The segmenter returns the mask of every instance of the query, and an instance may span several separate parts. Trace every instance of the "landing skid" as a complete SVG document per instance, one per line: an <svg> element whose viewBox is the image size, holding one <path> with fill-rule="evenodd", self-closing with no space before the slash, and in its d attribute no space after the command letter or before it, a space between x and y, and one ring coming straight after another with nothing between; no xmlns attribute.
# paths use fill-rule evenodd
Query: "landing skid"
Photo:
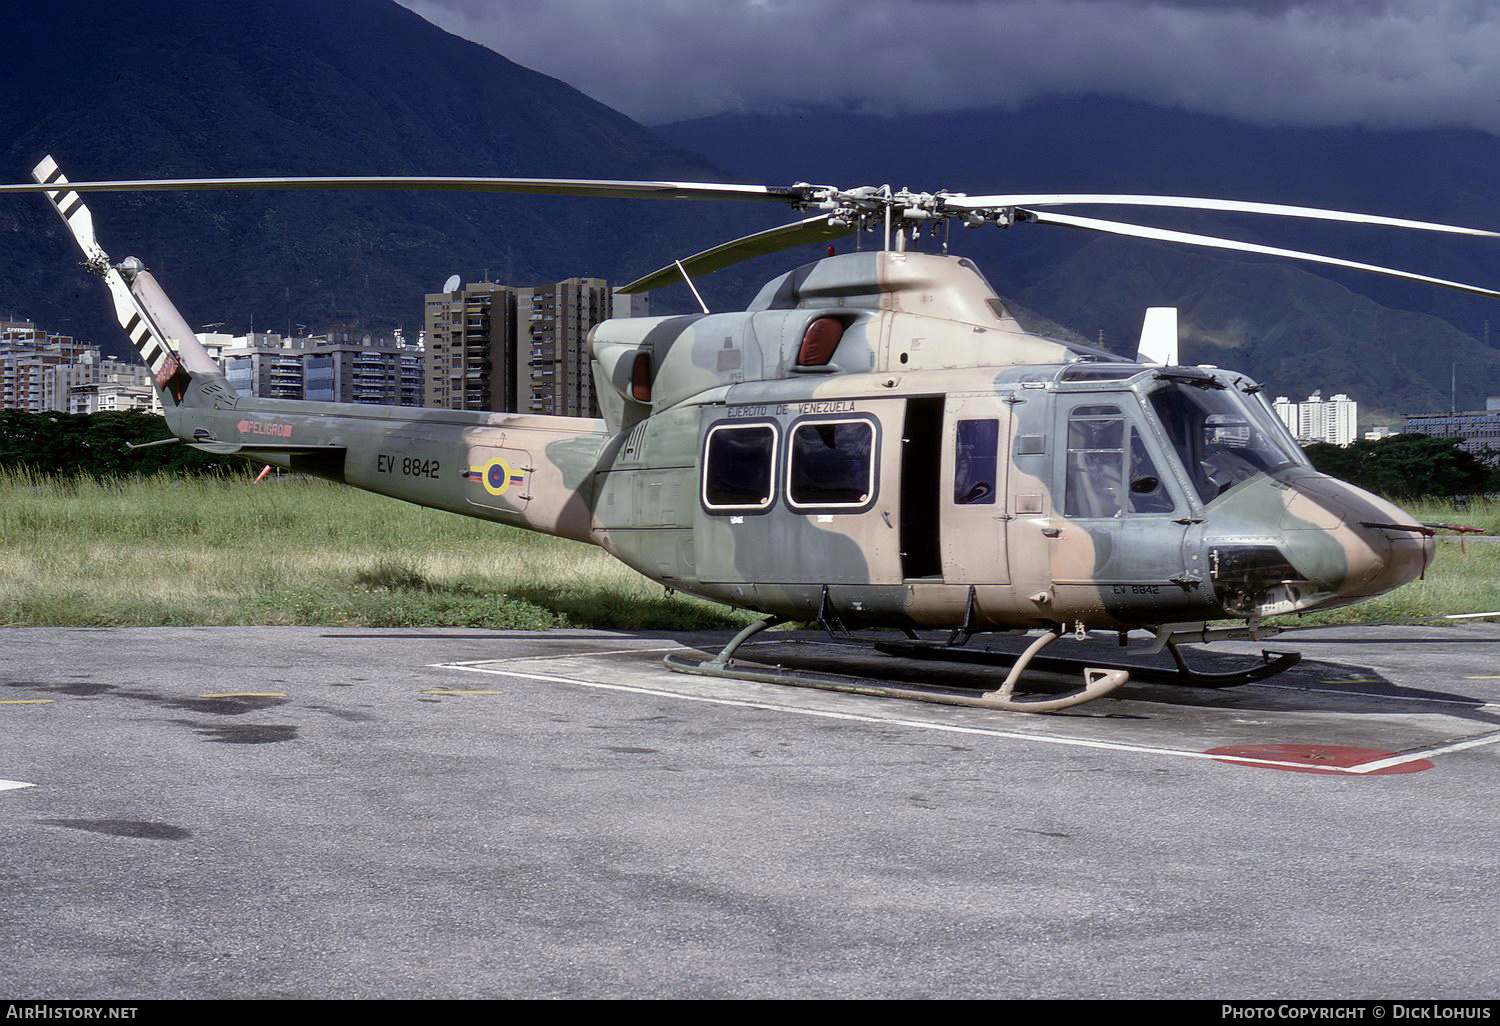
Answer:
<svg viewBox="0 0 1500 1026"><path fill-rule="evenodd" d="M1261 662L1243 670L1227 672L1208 672L1191 669L1176 643L1167 642L1166 647L1176 665L1176 669L1136 664L1088 661L1088 666L1102 670L1123 671L1136 681L1195 688L1218 689L1237 687L1263 680L1283 672L1301 661L1301 653L1277 653L1262 651ZM920 642L878 642L873 647L883 653L902 657L984 665L1007 666L1014 664L1020 657L1015 654L967 649ZM1030 663L1035 669L1053 672L1070 672L1084 667L1084 661L1049 657L1034 657Z"/></svg>
<svg viewBox="0 0 1500 1026"><path fill-rule="evenodd" d="M756 633L784 621L773 618L746 627L712 659L699 662L671 654L663 659L667 668L675 672L880 697L886 697L995 710L1038 713L1057 711L1088 702L1112 693L1130 679L1130 667L1087 667L1067 661L1070 669L1081 668L1083 686L1067 693L1016 694L1016 684L1035 660L1038 652L1061 636L1061 629L1053 629L1035 639L1021 655L1010 657L1012 669L998 688L985 692L913 684L879 685L844 676L789 670L783 668L761 669L734 665L733 653Z"/></svg>

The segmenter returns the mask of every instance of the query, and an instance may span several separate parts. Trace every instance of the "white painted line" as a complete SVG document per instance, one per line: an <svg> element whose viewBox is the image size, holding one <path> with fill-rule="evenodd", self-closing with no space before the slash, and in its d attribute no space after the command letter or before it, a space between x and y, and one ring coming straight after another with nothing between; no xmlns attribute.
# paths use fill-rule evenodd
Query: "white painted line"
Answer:
<svg viewBox="0 0 1500 1026"><path fill-rule="evenodd" d="M1309 764L1274 760L1204 753L1148 746L964 726L784 706L771 703L693 695L630 685L611 684L576 678L498 669L469 663L431 663L432 668L452 669L555 683L559 683L680 700L888 726L898 726L952 733L988 736L1005 739L1140 754L1306 770ZM1355 774L1354 768L1320 767L1326 772Z"/></svg>
<svg viewBox="0 0 1500 1026"><path fill-rule="evenodd" d="M668 652L681 650L687 647L682 645L671 645L662 647L621 649L601 651L577 650L555 655L523 656L515 656L502 659L493 658L446 663L437 665L459 668L497 663L542 661L581 657L602 656L620 654Z"/></svg>
<svg viewBox="0 0 1500 1026"><path fill-rule="evenodd" d="M1421 751L1407 753L1350 767L1350 772L1358 774L1367 774L1382 769L1424 759L1428 759L1439 755L1493 744L1500 743L1500 732L1496 732Z"/></svg>
<svg viewBox="0 0 1500 1026"><path fill-rule="evenodd" d="M1265 683L1252 683L1246 687L1263 688L1300 692L1326 694L1394 702L1414 702L1456 705L1475 710L1500 706L1498 702L1487 702L1480 699L1469 700L1428 698L1415 696L1380 694L1370 692L1335 689L1300 687L1293 685L1280 685Z"/></svg>
<svg viewBox="0 0 1500 1026"><path fill-rule="evenodd" d="M675 645L647 648L633 648L598 651L583 649L576 649L570 652L548 656L520 657L511 657L505 662L540 660L557 660L585 656L589 657L625 654L669 652L683 650L687 646ZM474 662L494 662L494 660Z"/></svg>
<svg viewBox="0 0 1500 1026"><path fill-rule="evenodd" d="M0 780L0 791L14 790L32 787L37 785L25 782L10 780Z"/></svg>

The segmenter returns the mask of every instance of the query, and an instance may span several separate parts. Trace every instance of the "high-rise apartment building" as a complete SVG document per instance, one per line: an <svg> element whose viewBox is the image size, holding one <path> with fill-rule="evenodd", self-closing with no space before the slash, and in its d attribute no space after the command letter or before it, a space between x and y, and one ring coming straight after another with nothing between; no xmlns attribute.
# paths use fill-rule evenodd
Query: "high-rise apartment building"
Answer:
<svg viewBox="0 0 1500 1026"><path fill-rule="evenodd" d="M303 358L308 339L288 338L276 333L252 332L245 336L238 336L219 350L219 362L231 387L242 394L281 399L304 399L304 379Z"/></svg>
<svg viewBox="0 0 1500 1026"><path fill-rule="evenodd" d="M516 410L517 393L516 366L517 290L492 283L472 283L453 292L428 294L425 298L425 352L426 372L425 405L439 408L481 410Z"/></svg>
<svg viewBox="0 0 1500 1026"><path fill-rule="evenodd" d="M1326 400L1317 391L1300 403L1294 403L1285 396L1277 396L1272 404L1272 409L1299 442L1321 442L1346 447L1357 438L1358 403L1343 393Z"/></svg>
<svg viewBox="0 0 1500 1026"><path fill-rule="evenodd" d="M66 385L59 391L57 370L79 364L99 364L99 349L66 336L49 335L27 322L7 322L0 334L0 408L40 412L54 409L65 410ZM60 395L63 405L51 405L59 402Z"/></svg>
<svg viewBox="0 0 1500 1026"><path fill-rule="evenodd" d="M136 410L161 413L161 404L148 367L143 364L125 364L110 358L92 368L93 372L86 381L77 381L69 386L63 399L64 405L57 407L71 413L90 414L101 412Z"/></svg>
<svg viewBox="0 0 1500 1026"><path fill-rule="evenodd" d="M518 372L518 405L509 408L518 412L581 417L599 417L587 341L589 329L612 315L612 294L606 281L596 278L570 278L558 283L520 290L517 305L519 331Z"/></svg>
<svg viewBox="0 0 1500 1026"><path fill-rule="evenodd" d="M304 398L310 400L386 405L423 406L424 362L422 352L364 341L359 343L334 343L318 345L304 355Z"/></svg>
<svg viewBox="0 0 1500 1026"><path fill-rule="evenodd" d="M204 336L200 339L219 362L231 387L242 393L265 397L379 405L422 406L424 370L422 351L393 340L379 340L354 332L341 331L329 336L285 337L275 333L254 333L241 337Z"/></svg>
<svg viewBox="0 0 1500 1026"><path fill-rule="evenodd" d="M478 282L452 292L427 294L425 324L427 363L426 405L435 407L587 417L598 416L587 338L591 327L612 316L643 314L647 308L644 298L634 297L622 305L602 278L571 278L555 283L525 288Z"/></svg>

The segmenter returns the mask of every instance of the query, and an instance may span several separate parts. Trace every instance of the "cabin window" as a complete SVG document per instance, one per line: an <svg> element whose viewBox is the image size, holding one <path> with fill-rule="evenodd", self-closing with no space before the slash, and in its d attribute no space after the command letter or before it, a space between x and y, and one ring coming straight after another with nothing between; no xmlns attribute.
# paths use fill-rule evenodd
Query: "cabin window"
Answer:
<svg viewBox="0 0 1500 1026"><path fill-rule="evenodd" d="M875 430L872 422L864 419L803 422L793 428L789 449L788 502L796 510L810 507L853 509L869 505L875 494Z"/></svg>
<svg viewBox="0 0 1500 1026"><path fill-rule="evenodd" d="M1064 516L1083 518L1112 518L1120 515L1123 509L1124 419L1119 407L1106 405L1077 406L1070 416L1067 434L1065 499Z"/></svg>
<svg viewBox="0 0 1500 1026"><path fill-rule="evenodd" d="M774 500L775 458L778 429L771 424L719 425L709 429L705 447L702 502L707 509L715 511L757 511L769 508Z"/></svg>
<svg viewBox="0 0 1500 1026"><path fill-rule="evenodd" d="M961 420L957 422L955 450L954 504L994 504L996 500L996 479L998 443L998 420Z"/></svg>

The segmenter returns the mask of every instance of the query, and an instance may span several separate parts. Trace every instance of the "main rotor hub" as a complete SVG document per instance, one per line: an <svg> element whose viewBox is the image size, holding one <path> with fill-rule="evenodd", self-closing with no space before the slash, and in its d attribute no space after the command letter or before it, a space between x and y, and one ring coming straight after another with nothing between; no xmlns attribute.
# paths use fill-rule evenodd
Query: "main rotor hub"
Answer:
<svg viewBox="0 0 1500 1026"><path fill-rule="evenodd" d="M1016 209L1011 206L954 210L948 207L948 200L964 198L966 194L947 192L913 192L905 188L894 190L888 185L879 187L867 186L845 189L802 182L790 187L796 209L804 211L815 210L828 212L830 224L873 229L887 224L894 229L908 229L953 218L968 228L990 223L1006 228L1016 220Z"/></svg>

